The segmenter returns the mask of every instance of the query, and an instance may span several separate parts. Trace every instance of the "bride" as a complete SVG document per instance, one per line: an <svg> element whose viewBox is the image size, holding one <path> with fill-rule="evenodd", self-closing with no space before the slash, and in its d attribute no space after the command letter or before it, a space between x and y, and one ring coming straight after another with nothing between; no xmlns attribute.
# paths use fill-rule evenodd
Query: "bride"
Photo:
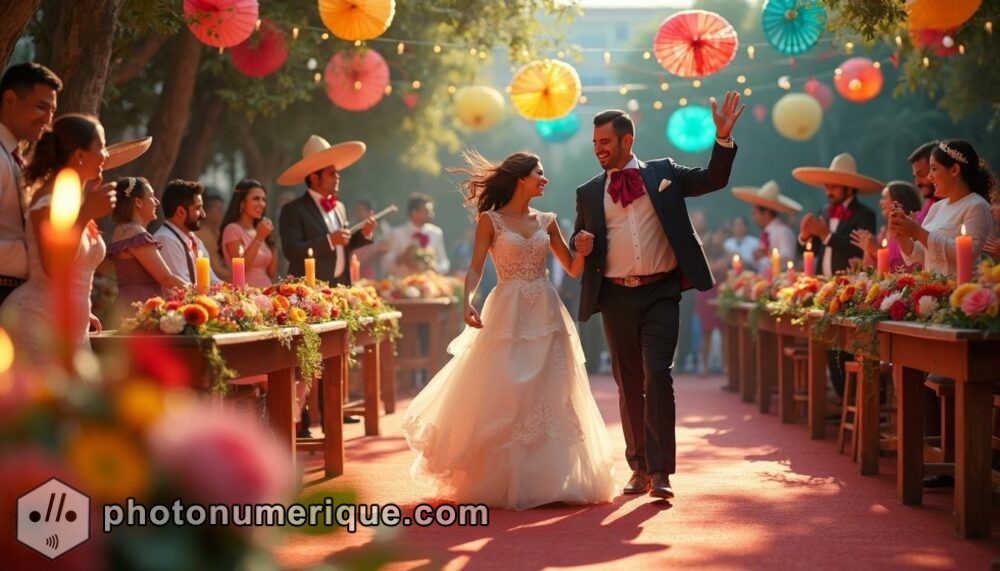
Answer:
<svg viewBox="0 0 1000 571"><path fill-rule="evenodd" d="M582 272L584 257L570 252L559 230L555 214L529 209L530 200L542 195L547 182L538 156L517 152L496 166L472 150L464 155L469 168L455 170L468 176L462 187L478 214L472 261L466 277L464 318L468 327L448 346L453 358L412 401L402 426L409 445L419 453L410 472L416 481L436 486L439 495L459 502L522 510L554 502L580 504L610 501L614 495L613 462L605 425L590 390L582 350L573 322L546 274L546 257L549 249L572 277ZM470 303L478 287L487 253L492 256L499 283L487 298L481 316Z"/></svg>

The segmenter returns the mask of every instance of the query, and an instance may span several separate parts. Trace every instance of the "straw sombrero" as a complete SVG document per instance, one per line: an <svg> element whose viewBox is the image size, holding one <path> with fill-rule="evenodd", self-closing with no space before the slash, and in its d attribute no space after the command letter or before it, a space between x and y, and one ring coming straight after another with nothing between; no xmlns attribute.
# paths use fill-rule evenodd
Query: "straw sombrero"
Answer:
<svg viewBox="0 0 1000 571"><path fill-rule="evenodd" d="M143 154L150 148L152 141L152 137L148 136L143 138L125 141L113 144L106 147L108 157L103 166L103 170L110 170L124 165L134 160Z"/></svg>
<svg viewBox="0 0 1000 571"><path fill-rule="evenodd" d="M308 175L329 166L334 166L339 172L353 164L363 156L366 150L365 143L358 141L346 142L331 146L329 142L316 135L311 135L302 150L302 159L290 167L278 177L277 183L284 186L291 186L303 183Z"/></svg>
<svg viewBox="0 0 1000 571"><path fill-rule="evenodd" d="M759 187L733 187L732 192L735 197L748 203L781 212L790 213L796 213L802 211L802 205L796 201L781 194L778 184L772 180Z"/></svg>
<svg viewBox="0 0 1000 571"><path fill-rule="evenodd" d="M884 183L876 179L858 173L855 159L849 153L843 153L834 157L829 168L815 167L799 167L792 171L793 177L804 183L821 188L828 184L845 186L850 188L854 188L863 193L878 193L885 187Z"/></svg>

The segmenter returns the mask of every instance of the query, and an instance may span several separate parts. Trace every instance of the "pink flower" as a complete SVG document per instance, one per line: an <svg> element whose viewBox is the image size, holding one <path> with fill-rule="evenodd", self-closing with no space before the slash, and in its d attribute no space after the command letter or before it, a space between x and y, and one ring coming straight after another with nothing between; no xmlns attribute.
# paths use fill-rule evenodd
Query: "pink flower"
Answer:
<svg viewBox="0 0 1000 571"><path fill-rule="evenodd" d="M993 315L997 314L998 305L997 296L991 289L983 288L978 288L965 296L961 303L960 308L967 316L977 316L982 314Z"/></svg>

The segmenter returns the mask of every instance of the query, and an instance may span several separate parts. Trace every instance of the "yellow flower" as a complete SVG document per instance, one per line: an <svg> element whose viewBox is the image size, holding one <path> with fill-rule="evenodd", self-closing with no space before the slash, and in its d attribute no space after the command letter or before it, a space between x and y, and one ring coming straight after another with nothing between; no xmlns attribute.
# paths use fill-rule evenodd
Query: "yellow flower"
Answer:
<svg viewBox="0 0 1000 571"><path fill-rule="evenodd" d="M973 283L968 283L960 285L956 288L950 297L950 304L952 308L959 308L965 296L978 288L978 285Z"/></svg>
<svg viewBox="0 0 1000 571"><path fill-rule="evenodd" d="M129 497L141 497L147 488L149 480L148 467L142 453L128 435L108 428L91 426L82 429L69 444L67 451L68 464L79 477L84 491L100 501L122 502Z"/></svg>
<svg viewBox="0 0 1000 571"><path fill-rule="evenodd" d="M874 301L876 297L880 292L881 288L878 283L874 283L869 290L865 298L865 304L870 305Z"/></svg>
<svg viewBox="0 0 1000 571"><path fill-rule="evenodd" d="M994 283L1000 284L1000 265L996 265L998 266L993 267L990 273L990 280Z"/></svg>
<svg viewBox="0 0 1000 571"><path fill-rule="evenodd" d="M289 320L293 323L300 323L304 322L307 316L304 310L298 307L294 307L289 310L288 314Z"/></svg>
<svg viewBox="0 0 1000 571"><path fill-rule="evenodd" d="M156 383L148 379L137 379L124 382L116 395L115 402L118 415L128 426L138 430L143 430L157 421L164 411L164 397L162 388Z"/></svg>

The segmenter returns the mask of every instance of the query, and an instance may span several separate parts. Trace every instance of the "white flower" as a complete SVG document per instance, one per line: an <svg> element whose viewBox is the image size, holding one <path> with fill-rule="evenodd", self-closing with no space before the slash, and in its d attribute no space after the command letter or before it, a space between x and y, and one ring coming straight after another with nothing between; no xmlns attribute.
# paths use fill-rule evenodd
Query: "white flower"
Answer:
<svg viewBox="0 0 1000 571"><path fill-rule="evenodd" d="M258 307L253 301L243 300L241 303L241 307L248 318L253 318L257 315L258 311Z"/></svg>
<svg viewBox="0 0 1000 571"><path fill-rule="evenodd" d="M412 299L416 299L421 297L421 291L416 287L411 285L404 288L402 294L404 298Z"/></svg>
<svg viewBox="0 0 1000 571"><path fill-rule="evenodd" d="M917 309L917 314L921 316L929 316L939 309L938 301L933 296L924 295L918 300Z"/></svg>
<svg viewBox="0 0 1000 571"><path fill-rule="evenodd" d="M162 332L171 335L182 333L185 325L185 319L179 312L171 311L160 318L159 323L159 327Z"/></svg>
<svg viewBox="0 0 1000 571"><path fill-rule="evenodd" d="M880 311L888 311L891 306L897 301L903 297L903 292L895 292L885 298L882 302L880 306Z"/></svg>

